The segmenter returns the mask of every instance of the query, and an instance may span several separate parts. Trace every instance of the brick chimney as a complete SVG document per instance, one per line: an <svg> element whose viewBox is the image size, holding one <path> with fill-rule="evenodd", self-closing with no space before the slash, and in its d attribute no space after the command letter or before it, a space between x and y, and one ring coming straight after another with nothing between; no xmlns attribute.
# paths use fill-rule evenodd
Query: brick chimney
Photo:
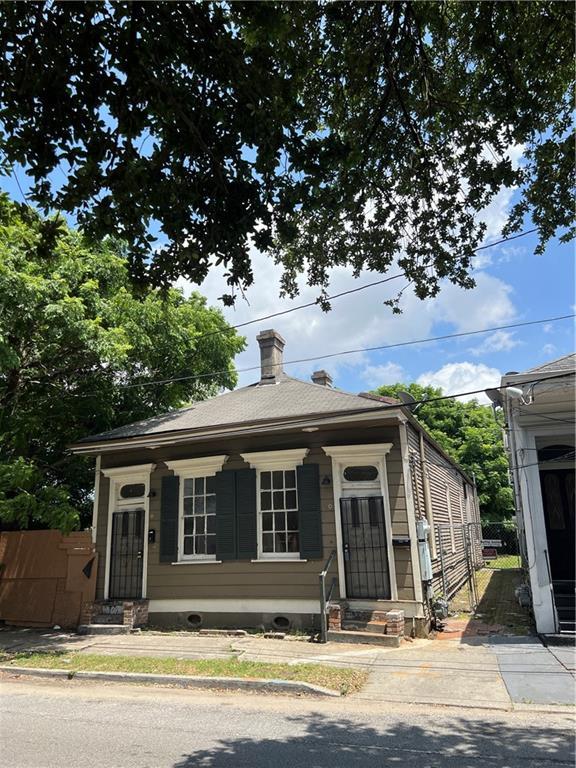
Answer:
<svg viewBox="0 0 576 768"><path fill-rule="evenodd" d="M272 329L260 332L256 338L260 346L261 366L261 378L260 383L275 383L283 374L283 352L285 344L285 339L276 331Z"/></svg>
<svg viewBox="0 0 576 768"><path fill-rule="evenodd" d="M333 382L332 378L329 373L324 370L314 371L311 378L314 383L323 386L327 387L331 387Z"/></svg>

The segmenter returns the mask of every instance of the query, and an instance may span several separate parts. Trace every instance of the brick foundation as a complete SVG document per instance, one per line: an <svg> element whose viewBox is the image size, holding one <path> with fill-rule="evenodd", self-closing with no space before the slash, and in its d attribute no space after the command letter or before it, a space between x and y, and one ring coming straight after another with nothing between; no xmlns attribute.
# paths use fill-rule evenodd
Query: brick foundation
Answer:
<svg viewBox="0 0 576 768"><path fill-rule="evenodd" d="M405 627L404 611L400 610L394 610L385 613L387 629L386 630L388 635L403 636Z"/></svg>
<svg viewBox="0 0 576 768"><path fill-rule="evenodd" d="M102 617L118 617L114 619L108 623L115 623L130 627L131 629L145 626L148 622L148 611L149 601L144 599L139 600L125 601L102 601L84 602L81 609L80 624L85 625L96 623L102 623Z"/></svg>
<svg viewBox="0 0 576 768"><path fill-rule="evenodd" d="M341 606L336 604L332 604L329 608L328 613L328 629L331 631L341 631L342 614L342 610Z"/></svg>

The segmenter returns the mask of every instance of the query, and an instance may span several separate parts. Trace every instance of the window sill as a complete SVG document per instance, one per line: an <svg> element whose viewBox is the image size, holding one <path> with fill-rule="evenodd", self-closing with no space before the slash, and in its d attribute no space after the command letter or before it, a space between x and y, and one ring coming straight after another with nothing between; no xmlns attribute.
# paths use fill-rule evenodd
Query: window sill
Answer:
<svg viewBox="0 0 576 768"><path fill-rule="evenodd" d="M185 560L173 562L170 564L174 566L193 565L198 565L219 564L224 561L218 560L211 560L207 559L205 560Z"/></svg>
<svg viewBox="0 0 576 768"><path fill-rule="evenodd" d="M249 562L256 563L305 563L309 561L307 559L293 558L288 559L280 558L261 558L257 559L253 559Z"/></svg>

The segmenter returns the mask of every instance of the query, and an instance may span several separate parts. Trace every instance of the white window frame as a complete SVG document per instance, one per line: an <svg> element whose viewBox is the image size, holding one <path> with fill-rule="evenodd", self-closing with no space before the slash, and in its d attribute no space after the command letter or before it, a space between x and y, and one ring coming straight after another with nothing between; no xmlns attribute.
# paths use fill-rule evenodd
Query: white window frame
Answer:
<svg viewBox="0 0 576 768"><path fill-rule="evenodd" d="M149 496L150 490L150 476L156 465L150 462L150 464L111 468L105 468L101 470L102 474L110 480L107 527L106 536L106 550L104 584L104 600L109 598L109 589L112 534L112 517L115 509L144 509L144 522L142 584L142 598L146 598L148 561ZM118 505L117 501L119 494L119 489L123 484L143 483L145 487L143 496L135 499L125 500L126 504Z"/></svg>
<svg viewBox="0 0 576 768"><path fill-rule="evenodd" d="M178 511L178 536L177 559L175 564L190 563L218 562L216 554L184 554L184 480L212 477L221 470L229 455L213 456L170 461L165 462L166 466L179 478Z"/></svg>
<svg viewBox="0 0 576 768"><path fill-rule="evenodd" d="M278 451L271 451L241 454L243 459L256 471L257 480L256 485L257 513L257 555L258 561L279 561L283 562L292 561L301 561L300 552L290 552L278 553L262 552L262 521L260 476L263 471L296 471L298 466L302 465L305 458L309 452L309 448L298 448ZM298 483L296 479L297 502L298 504Z"/></svg>

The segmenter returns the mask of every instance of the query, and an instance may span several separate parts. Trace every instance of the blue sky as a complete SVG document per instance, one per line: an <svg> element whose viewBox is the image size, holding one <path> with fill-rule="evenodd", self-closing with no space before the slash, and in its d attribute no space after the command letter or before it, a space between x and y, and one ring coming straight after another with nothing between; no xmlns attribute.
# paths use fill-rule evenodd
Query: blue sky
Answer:
<svg viewBox="0 0 576 768"><path fill-rule="evenodd" d="M389 286L377 286L334 300L329 314L313 307L243 328L249 346L236 360L239 369L257 365L260 357L255 339L259 331L273 326L286 338L285 361L346 350L377 346L573 313L575 302L574 244L549 243L545 255L535 256L536 235L528 236L482 251L475 263L476 288L466 291L447 284L437 298L422 302L407 292L402 299L403 315L395 316L383 303L403 282L397 280ZM401 348L286 365L286 373L306 379L317 368L325 368L332 374L335 386L353 392L364 391L386 383L417 381L442 387L447 394L498 385L500 374L513 370L520 371L574 351L574 321L565 321ZM235 324L315 299L318 293L301 282L301 295L293 301L277 298L281 269L262 253L253 252L255 283L246 293L246 301L239 298L236 308L223 310L228 321ZM483 215L488 227L486 243L499 239L506 215L516 196L503 189ZM183 291L200 290L214 306L226 288L221 270L214 269L199 288L180 280ZM376 273L363 273L356 281L348 270L338 269L332 273L330 294L378 280ZM23 198L13 178L1 177L0 186L15 199ZM255 371L239 375L241 386L257 379ZM21 170L17 177L26 192L26 178Z"/></svg>

